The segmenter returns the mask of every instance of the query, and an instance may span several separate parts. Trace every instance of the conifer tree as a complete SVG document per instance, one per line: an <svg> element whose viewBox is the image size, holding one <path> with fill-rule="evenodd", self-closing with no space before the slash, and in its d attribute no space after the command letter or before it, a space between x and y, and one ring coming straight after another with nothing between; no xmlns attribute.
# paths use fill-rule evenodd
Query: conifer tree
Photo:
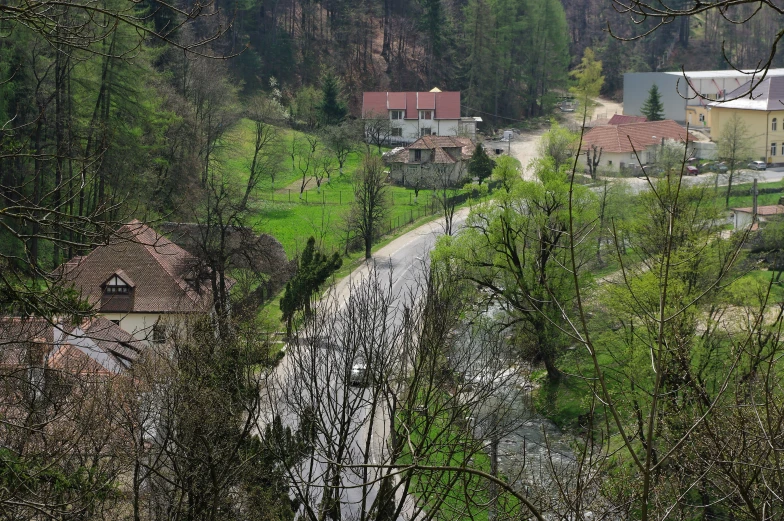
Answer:
<svg viewBox="0 0 784 521"><path fill-rule="evenodd" d="M481 144L477 144L471 158L468 163L468 172L470 176L478 178L478 182L481 186L482 181L490 176L496 163L488 156L484 148Z"/></svg>
<svg viewBox="0 0 784 521"><path fill-rule="evenodd" d="M657 85L653 84L648 93L648 97L643 105L641 109L642 114L646 117L648 121L660 121L664 119L664 109L661 101L661 97Z"/></svg>
<svg viewBox="0 0 784 521"><path fill-rule="evenodd" d="M336 125L341 123L346 117L348 110L346 104L342 99L341 86L339 80L333 73L329 72L324 75L322 79L322 99L318 107L321 117L322 123L326 125Z"/></svg>
<svg viewBox="0 0 784 521"><path fill-rule="evenodd" d="M311 299L321 286L342 264L342 260L337 252L330 257L317 250L315 244L315 239L312 235L308 240L300 258L296 275L286 284L286 291L280 302L280 306L282 313L282 319L287 325L287 335L290 335L294 315L297 311L304 310L307 315L311 310Z"/></svg>

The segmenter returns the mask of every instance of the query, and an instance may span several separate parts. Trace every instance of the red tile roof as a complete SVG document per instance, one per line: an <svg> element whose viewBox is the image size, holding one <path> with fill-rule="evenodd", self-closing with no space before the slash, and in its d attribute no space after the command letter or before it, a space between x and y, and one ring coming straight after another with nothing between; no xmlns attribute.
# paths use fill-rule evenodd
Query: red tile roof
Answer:
<svg viewBox="0 0 784 521"><path fill-rule="evenodd" d="M695 141L694 135L688 134L684 128L671 120L662 120L664 121L647 122L617 125L611 125L595 127L584 135L582 146L584 150L593 145L602 148L604 152L613 153L625 153L644 150L648 146L660 143L662 139L684 142L688 139L689 143Z"/></svg>
<svg viewBox="0 0 784 521"><path fill-rule="evenodd" d="M202 312L209 309L211 302L210 289L204 285L192 285L186 279L192 274L198 263L195 257L139 221L134 220L121 228L108 245L100 246L86 256L73 259L63 266L63 278L74 285L91 304L100 305L103 292L100 286L119 270L134 282L132 307L129 312L172 313Z"/></svg>
<svg viewBox="0 0 784 521"><path fill-rule="evenodd" d="M389 110L406 110L405 119L418 119L418 110L434 110L434 119L460 119L460 92L453 91L449 92L363 92L363 100L362 113L363 117L369 117L374 114L383 116L387 116Z"/></svg>
<svg viewBox="0 0 784 521"><path fill-rule="evenodd" d="M757 215L762 216L766 216L784 214L784 205L768 205L764 206L758 206L757 211ZM754 212L752 207L744 207L740 208L732 208L732 210L736 212L746 213L750 214Z"/></svg>
<svg viewBox="0 0 784 521"><path fill-rule="evenodd" d="M436 93L430 92L417 92L417 108L421 110L435 110L435 97Z"/></svg>
<svg viewBox="0 0 784 521"><path fill-rule="evenodd" d="M617 125L646 122L648 119L644 116L637 116L616 114L609 119L607 124L612 125Z"/></svg>
<svg viewBox="0 0 784 521"><path fill-rule="evenodd" d="M145 346L131 335L112 322L102 317L87 319L77 326L62 324L55 325L47 319L39 318L1 317L0 322L0 368L9 369L16 369L34 366L45 366L77 373L98 373L105 374L121 372L138 359Z"/></svg>
<svg viewBox="0 0 784 521"><path fill-rule="evenodd" d="M468 137L438 136L424 136L385 160L391 163L409 163L409 150L434 150L433 159L429 162L440 164L452 164L457 162L457 158L451 156L446 149L460 148L460 160L467 161L473 153L474 143Z"/></svg>

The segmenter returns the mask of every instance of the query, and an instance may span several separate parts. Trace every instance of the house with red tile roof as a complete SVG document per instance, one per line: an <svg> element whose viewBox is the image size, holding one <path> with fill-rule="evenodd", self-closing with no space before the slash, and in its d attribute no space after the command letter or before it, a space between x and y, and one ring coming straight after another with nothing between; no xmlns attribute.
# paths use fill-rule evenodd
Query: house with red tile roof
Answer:
<svg viewBox="0 0 784 521"><path fill-rule="evenodd" d="M106 377L124 373L139 359L146 345L111 321L101 317L87 318L75 325L66 322L38 317L1 317L0 322L0 373L7 375L24 373L24 378L30 378L32 373L52 370L82 377Z"/></svg>
<svg viewBox="0 0 784 521"><path fill-rule="evenodd" d="M472 154L474 147L473 141L467 137L439 136L428 135L423 137L406 147L393 151L383 159L390 169L390 176L394 182L407 186L418 184L422 187L435 187L444 182L449 186L461 183L467 174L467 164Z"/></svg>
<svg viewBox="0 0 784 521"><path fill-rule="evenodd" d="M605 171L617 172L622 168L626 166L645 164L655 161L657 151L664 142L671 141L682 143L691 143L695 141L695 137L687 132L685 128L671 120L649 122L642 122L594 127L583 136L582 150L579 161L586 166L586 152L602 151L598 169Z"/></svg>
<svg viewBox="0 0 784 521"><path fill-rule="evenodd" d="M752 232L758 230L761 223L764 227L764 224L772 220L780 220L784 218L784 205L780 204L771 205L758 206L756 210L756 221L753 207L732 208L734 232L743 231L750 227Z"/></svg>
<svg viewBox="0 0 784 521"><path fill-rule="evenodd" d="M443 92L437 89L426 92L363 92L362 118L366 120L385 120L389 122L388 142L395 144L405 144L412 143L421 137L429 135L444 136L452 136L465 135L474 138L476 131L476 123L482 118L461 118L461 93L454 91Z"/></svg>
<svg viewBox="0 0 784 521"><path fill-rule="evenodd" d="M97 311L101 316L115 323L139 340L151 342L163 341L163 322L166 318L198 313L209 313L212 303L211 289L199 275L199 263L196 257L139 221L134 220L120 228L108 244L97 247L86 256L75 257L62 266L59 274L65 283L74 287Z"/></svg>

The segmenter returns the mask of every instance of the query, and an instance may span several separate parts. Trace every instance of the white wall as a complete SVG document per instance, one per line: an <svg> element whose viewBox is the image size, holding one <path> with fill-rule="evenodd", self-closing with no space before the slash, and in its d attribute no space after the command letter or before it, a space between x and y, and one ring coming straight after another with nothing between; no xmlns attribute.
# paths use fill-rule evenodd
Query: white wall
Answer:
<svg viewBox="0 0 784 521"><path fill-rule="evenodd" d="M402 136L390 136L390 143L412 143L420 138L420 128L429 126L431 129L431 134L442 136L458 136L459 120L391 120L391 125L396 128L401 128Z"/></svg>
<svg viewBox="0 0 784 521"><path fill-rule="evenodd" d="M147 342L148 344L152 344L152 328L162 316L162 321L167 322L173 318L176 320L177 315L166 315L147 313L100 313L104 318L114 321L119 320L119 326L124 330L131 334L138 340Z"/></svg>

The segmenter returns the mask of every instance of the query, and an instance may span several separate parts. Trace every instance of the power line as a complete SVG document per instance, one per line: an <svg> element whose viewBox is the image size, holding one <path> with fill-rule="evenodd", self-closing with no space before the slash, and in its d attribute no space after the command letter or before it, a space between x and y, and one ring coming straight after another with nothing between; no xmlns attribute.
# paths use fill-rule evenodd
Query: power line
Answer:
<svg viewBox="0 0 784 521"><path fill-rule="evenodd" d="M518 122L523 122L527 120L512 118L508 117L483 111L466 106L461 104L461 108L482 114L495 117Z"/></svg>

